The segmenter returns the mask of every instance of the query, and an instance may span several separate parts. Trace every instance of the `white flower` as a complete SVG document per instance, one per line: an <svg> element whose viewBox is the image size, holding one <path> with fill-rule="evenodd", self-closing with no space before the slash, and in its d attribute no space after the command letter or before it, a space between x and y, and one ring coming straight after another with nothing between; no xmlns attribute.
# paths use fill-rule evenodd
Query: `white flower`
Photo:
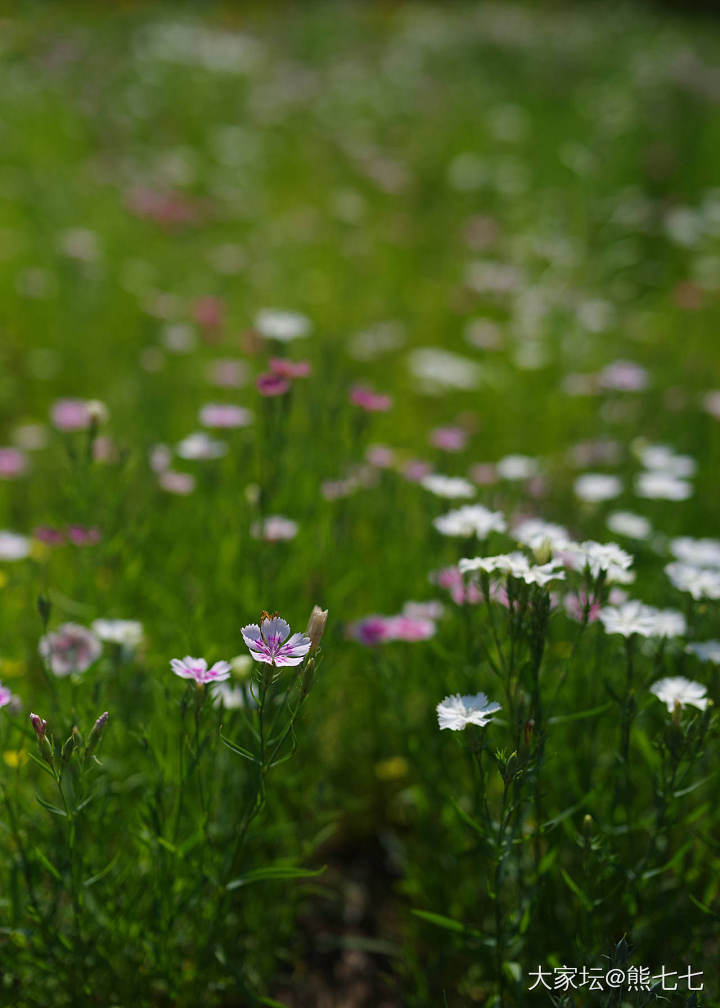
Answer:
<svg viewBox="0 0 720 1008"><path fill-rule="evenodd" d="M531 478L537 474L539 470L539 466L537 460L531 457L519 454L512 454L506 456L497 463L496 469L499 477L508 480L523 480Z"/></svg>
<svg viewBox="0 0 720 1008"><path fill-rule="evenodd" d="M485 539L491 531L504 532L507 526L503 514L499 512L493 512L481 505L468 505L452 511L435 519L433 523L434 527L444 535L453 536L467 536L476 535L479 539Z"/></svg>
<svg viewBox="0 0 720 1008"><path fill-rule="evenodd" d="M690 477L694 475L697 467L694 459L686 455L676 455L670 447L661 444L655 445L647 445L640 442L633 444L633 449L645 468L649 470L660 472L677 477Z"/></svg>
<svg viewBox="0 0 720 1008"><path fill-rule="evenodd" d="M593 578L597 578L601 572L605 573L607 582L631 583L635 576L628 572L633 562L633 557L614 543L603 544L593 541L586 541L580 544L570 544L563 552L563 558L567 564L575 570L584 570L587 565Z"/></svg>
<svg viewBox="0 0 720 1008"><path fill-rule="evenodd" d="M4 530L0 532L0 561L14 561L24 559L29 555L31 548L31 543L29 538L13 532Z"/></svg>
<svg viewBox="0 0 720 1008"><path fill-rule="evenodd" d="M531 565L527 557L518 551L511 554L488 557L464 558L460 560L458 566L461 573L479 570L489 573L499 572L524 581L527 585L534 584L542 586L553 580L565 580L565 571L556 569L561 565L559 560L554 560L542 565Z"/></svg>
<svg viewBox="0 0 720 1008"><path fill-rule="evenodd" d="M666 704L669 712L673 712L676 703L683 705L692 705L703 710L707 707L709 700L706 696L706 687L701 684L680 676L661 679L650 687L651 692Z"/></svg>
<svg viewBox="0 0 720 1008"><path fill-rule="evenodd" d="M680 591L689 592L695 600L705 599L720 599L720 571L704 569L687 563L673 562L665 566L665 571L673 585Z"/></svg>
<svg viewBox="0 0 720 1008"><path fill-rule="evenodd" d="M716 640L709 640L704 642L694 642L686 644L686 651L694 654L702 661L710 662L713 664L720 665L720 641Z"/></svg>
<svg viewBox="0 0 720 1008"><path fill-rule="evenodd" d="M204 432L194 432L178 443L176 450L179 457L188 460L205 460L218 458L226 454L228 447L226 443L213 439Z"/></svg>
<svg viewBox="0 0 720 1008"><path fill-rule="evenodd" d="M606 606L599 611L599 618L607 633L629 637L635 634L645 637L670 637L683 635L686 631L685 616L674 610L660 610L635 600L630 600L619 606Z"/></svg>
<svg viewBox="0 0 720 1008"><path fill-rule="evenodd" d="M254 327L263 337L283 342L288 342L307 335L310 330L311 322L305 315L295 312L277 309L263 309L257 313L254 319Z"/></svg>
<svg viewBox="0 0 720 1008"><path fill-rule="evenodd" d="M457 694L446 697L436 708L440 729L462 730L469 724L473 724L483 727L492 720L492 715L502 708L497 702L490 703L486 695L481 692L475 695L463 695Z"/></svg>
<svg viewBox="0 0 720 1008"><path fill-rule="evenodd" d="M141 622L119 619L97 619L90 624L92 630L100 640L113 643L132 649L138 647L143 637L143 627Z"/></svg>
<svg viewBox="0 0 720 1008"><path fill-rule="evenodd" d="M692 497L692 486L684 480L678 478L671 474L660 471L646 471L638 474L635 479L635 492L637 496L649 499L659 499L675 501L685 500Z"/></svg>
<svg viewBox="0 0 720 1008"><path fill-rule="evenodd" d="M476 488L468 481L461 477L451 477L439 474L431 474L421 479L421 484L424 488L441 497L450 498L467 498L475 496Z"/></svg>
<svg viewBox="0 0 720 1008"><path fill-rule="evenodd" d="M622 491L622 484L619 478L612 475L593 473L587 473L577 478L574 485L575 494L586 502L600 502L612 499L620 495Z"/></svg>
<svg viewBox="0 0 720 1008"><path fill-rule="evenodd" d="M607 526L613 533L637 540L645 540L651 535L652 527L649 521L643 516L625 511L616 511L609 515L607 519Z"/></svg>
<svg viewBox="0 0 720 1008"><path fill-rule="evenodd" d="M296 536L298 531L298 523L282 515L273 515L252 523L250 531L254 539L262 539L268 542L274 542L290 540Z"/></svg>
<svg viewBox="0 0 720 1008"><path fill-rule="evenodd" d="M210 689L213 700L216 705L222 704L226 710L239 709L247 706L256 707L257 703L250 693L245 691L241 686L232 686L228 681L217 681L210 683Z"/></svg>
<svg viewBox="0 0 720 1008"><path fill-rule="evenodd" d="M705 538L697 539L687 536L673 538L670 543L671 551L677 559L685 564L701 568L720 568L720 540Z"/></svg>
<svg viewBox="0 0 720 1008"><path fill-rule="evenodd" d="M478 385L482 376L481 368L474 360L440 349L431 347L429 348L418 348L412 351L408 360L411 373L418 381L421 391L429 393L438 393L448 388L463 389L472 389Z"/></svg>
<svg viewBox="0 0 720 1008"><path fill-rule="evenodd" d="M513 535L516 540L534 551L547 546L554 553L567 548L572 542L570 535L564 527L538 519L527 519L520 522L513 530Z"/></svg>

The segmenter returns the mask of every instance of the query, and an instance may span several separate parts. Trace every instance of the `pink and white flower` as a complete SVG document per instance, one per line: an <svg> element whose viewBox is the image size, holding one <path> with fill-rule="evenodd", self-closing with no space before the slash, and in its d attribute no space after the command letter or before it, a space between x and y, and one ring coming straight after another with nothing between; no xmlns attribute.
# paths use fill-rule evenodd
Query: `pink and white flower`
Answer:
<svg viewBox="0 0 720 1008"><path fill-rule="evenodd" d="M199 685L204 685L211 682L222 682L230 677L231 665L226 661L219 661L209 668L205 659L186 656L182 659L172 659L170 663L172 669L175 674L182 678L194 680Z"/></svg>
<svg viewBox="0 0 720 1008"><path fill-rule="evenodd" d="M200 423L205 427L230 429L246 427L252 423L253 415L251 411L243 407L232 404L222 404L210 403L202 407L199 414Z"/></svg>
<svg viewBox="0 0 720 1008"><path fill-rule="evenodd" d="M59 626L57 630L42 637L39 643L39 653L47 663L54 675L61 677L86 671L102 654L102 644L96 635L85 627L74 623L67 623Z"/></svg>
<svg viewBox="0 0 720 1008"><path fill-rule="evenodd" d="M253 623L242 628L243 638L254 660L279 667L300 665L309 650L312 643L307 635L298 632L291 635L291 627L282 617L264 618L259 626Z"/></svg>
<svg viewBox="0 0 720 1008"><path fill-rule="evenodd" d="M1 708L11 703L12 699L12 692L1 684L0 685L0 708Z"/></svg>

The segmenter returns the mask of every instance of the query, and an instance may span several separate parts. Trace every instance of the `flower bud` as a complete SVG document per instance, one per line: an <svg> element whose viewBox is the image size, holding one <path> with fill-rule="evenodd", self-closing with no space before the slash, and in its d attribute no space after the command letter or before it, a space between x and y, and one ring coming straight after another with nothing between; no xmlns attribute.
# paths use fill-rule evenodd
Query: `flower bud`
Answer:
<svg viewBox="0 0 720 1008"><path fill-rule="evenodd" d="M46 720L31 712L30 719L36 735L41 756L48 764L53 765L53 753L51 744L46 734L47 724Z"/></svg>
<svg viewBox="0 0 720 1008"><path fill-rule="evenodd" d="M73 733L66 741L61 751L61 758L64 765L70 758L75 747L75 737Z"/></svg>
<svg viewBox="0 0 720 1008"><path fill-rule="evenodd" d="M106 723L109 717L108 712L104 712L97 719L88 737L85 754L86 759L91 756L99 741Z"/></svg>
<svg viewBox="0 0 720 1008"><path fill-rule="evenodd" d="M311 643L309 654L311 654L317 650L323 635L328 615L328 610L322 610L319 606L315 605L312 611L309 621L307 631L307 635L310 639Z"/></svg>
<svg viewBox="0 0 720 1008"><path fill-rule="evenodd" d="M549 538L545 537L532 551L537 564L542 565L548 563L552 558L552 546Z"/></svg>
<svg viewBox="0 0 720 1008"><path fill-rule="evenodd" d="M89 400L86 404L86 410L92 426L96 427L106 422L109 417L109 412L107 406L99 400Z"/></svg>

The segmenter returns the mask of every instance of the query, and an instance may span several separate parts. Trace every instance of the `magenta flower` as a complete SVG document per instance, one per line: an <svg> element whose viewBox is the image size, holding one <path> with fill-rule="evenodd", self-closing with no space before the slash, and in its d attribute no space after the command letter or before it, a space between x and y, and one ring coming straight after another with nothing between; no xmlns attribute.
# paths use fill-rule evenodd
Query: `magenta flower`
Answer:
<svg viewBox="0 0 720 1008"><path fill-rule="evenodd" d="M53 405L51 411L51 419L56 428L63 431L71 431L84 430L90 427L91 421L91 413L85 400L73 399L59 399Z"/></svg>
<svg viewBox="0 0 720 1008"><path fill-rule="evenodd" d="M412 482L419 482L427 476L431 474L432 470L432 466L428 463L422 460L409 460L403 467L402 472L406 479Z"/></svg>
<svg viewBox="0 0 720 1008"><path fill-rule="evenodd" d="M392 619L381 615L372 615L348 626L347 631L349 637L356 639L359 643L369 646L373 646L392 639Z"/></svg>
<svg viewBox="0 0 720 1008"><path fill-rule="evenodd" d="M268 397L282 395L288 392L290 386L290 382L287 378L275 373L265 373L257 377L256 382L256 386L261 395Z"/></svg>
<svg viewBox="0 0 720 1008"><path fill-rule="evenodd" d="M201 658L194 658L189 655L182 659L172 659L170 663L173 672L181 678L192 679L200 686L210 682L220 682L229 678L232 666L226 661L218 661L212 667L208 669L206 660Z"/></svg>
<svg viewBox="0 0 720 1008"><path fill-rule="evenodd" d="M65 535L63 531L49 526L40 526L33 529L32 534L33 538L45 544L54 546L61 545L65 542Z"/></svg>
<svg viewBox="0 0 720 1008"><path fill-rule="evenodd" d="M428 618L406 614L390 617L390 639L412 642L427 640L435 635L436 627L434 620Z"/></svg>
<svg viewBox="0 0 720 1008"><path fill-rule="evenodd" d="M77 525L72 525L68 527L67 534L70 541L77 546L94 545L100 541L101 537L101 531L96 527L85 527Z"/></svg>
<svg viewBox="0 0 720 1008"><path fill-rule="evenodd" d="M431 443L436 447L442 450L452 452L457 452L461 451L466 447L467 441L467 433L462 428L455 426L437 428L431 431L430 438Z"/></svg>
<svg viewBox="0 0 720 1008"><path fill-rule="evenodd" d="M350 396L351 402L369 412L384 412L389 410L392 405L392 400L389 396L377 393L365 386L361 385L356 385L351 389Z"/></svg>
<svg viewBox="0 0 720 1008"><path fill-rule="evenodd" d="M34 730L39 742L46 738L47 721L34 713L30 713L29 717Z"/></svg>
<svg viewBox="0 0 720 1008"><path fill-rule="evenodd" d="M243 638L250 651L251 656L257 661L278 666L295 666L300 664L310 648L311 642L308 636L302 633L290 634L290 626L283 618L275 617L262 619L260 626L253 624L245 626L242 630Z"/></svg>
<svg viewBox="0 0 720 1008"><path fill-rule="evenodd" d="M27 470L27 458L24 452L12 447L0 447L0 479L11 479L22 475Z"/></svg>
<svg viewBox="0 0 720 1008"><path fill-rule="evenodd" d="M305 377L310 373L310 364L306 361L300 361L296 362L283 358L272 358L269 365L271 374L290 379Z"/></svg>
<svg viewBox="0 0 720 1008"><path fill-rule="evenodd" d="M0 708L7 705L11 702L12 698L12 694L10 690L0 684Z"/></svg>
<svg viewBox="0 0 720 1008"><path fill-rule="evenodd" d="M85 671L101 656L102 644L95 634L83 626L71 623L67 623L58 627L57 631L46 634L39 642L39 651L55 676L64 676Z"/></svg>

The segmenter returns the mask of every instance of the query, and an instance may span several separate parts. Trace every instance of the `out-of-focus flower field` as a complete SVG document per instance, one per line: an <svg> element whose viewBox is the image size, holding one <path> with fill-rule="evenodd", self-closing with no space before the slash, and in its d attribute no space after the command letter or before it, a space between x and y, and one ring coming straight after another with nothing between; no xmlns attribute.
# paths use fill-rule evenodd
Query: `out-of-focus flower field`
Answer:
<svg viewBox="0 0 720 1008"><path fill-rule="evenodd" d="M623 4L393 3L350 4L3 4L0 13L0 1004L15 1007L502 1008L719 1004L720 872L717 705L720 701L720 21Z"/></svg>

